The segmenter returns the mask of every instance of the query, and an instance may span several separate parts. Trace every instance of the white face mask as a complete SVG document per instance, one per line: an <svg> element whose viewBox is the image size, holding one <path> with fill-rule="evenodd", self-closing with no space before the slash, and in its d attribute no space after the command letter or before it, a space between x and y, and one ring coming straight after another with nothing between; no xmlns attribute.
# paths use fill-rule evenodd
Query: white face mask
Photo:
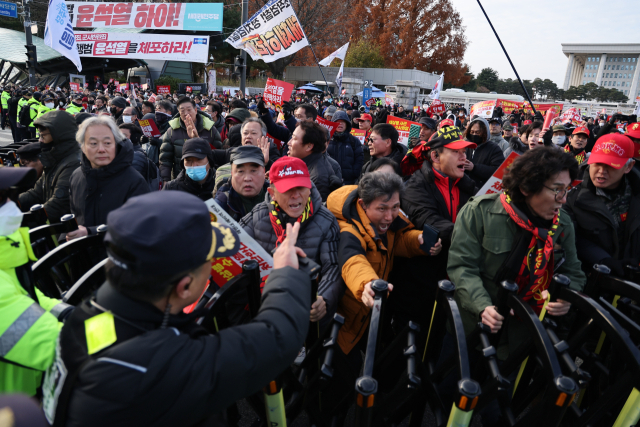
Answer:
<svg viewBox="0 0 640 427"><path fill-rule="evenodd" d="M53 109L55 105L54 103L45 103L45 106L48 108Z"/></svg>
<svg viewBox="0 0 640 427"><path fill-rule="evenodd" d="M123 122L126 123L131 123L132 121L132 117L130 116L122 116L123 118Z"/></svg>
<svg viewBox="0 0 640 427"><path fill-rule="evenodd" d="M602 126L600 127L604 126L605 123L603 122L599 122L599 126Z"/></svg>
<svg viewBox="0 0 640 427"><path fill-rule="evenodd" d="M17 231L21 224L24 215L13 201L8 200L0 209L0 236L7 236L12 234Z"/></svg>
<svg viewBox="0 0 640 427"><path fill-rule="evenodd" d="M560 145L564 143L566 139L566 136L562 135L558 136L553 136L552 138L552 142L556 145Z"/></svg>

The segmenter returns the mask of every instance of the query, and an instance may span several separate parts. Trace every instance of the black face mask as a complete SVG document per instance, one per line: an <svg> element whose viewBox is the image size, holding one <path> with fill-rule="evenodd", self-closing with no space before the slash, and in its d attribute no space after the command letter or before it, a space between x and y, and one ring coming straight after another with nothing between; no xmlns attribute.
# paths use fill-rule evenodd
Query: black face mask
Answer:
<svg viewBox="0 0 640 427"><path fill-rule="evenodd" d="M45 143L40 142L40 147L42 152L46 152L51 150L53 145L52 143L45 144Z"/></svg>
<svg viewBox="0 0 640 427"><path fill-rule="evenodd" d="M113 116L114 115L118 112L117 111L116 107L112 107L114 106L110 107L110 112Z"/></svg>
<svg viewBox="0 0 640 427"><path fill-rule="evenodd" d="M468 140L469 138L469 141L479 145L484 142L484 138L482 136L478 135L469 135Z"/></svg>

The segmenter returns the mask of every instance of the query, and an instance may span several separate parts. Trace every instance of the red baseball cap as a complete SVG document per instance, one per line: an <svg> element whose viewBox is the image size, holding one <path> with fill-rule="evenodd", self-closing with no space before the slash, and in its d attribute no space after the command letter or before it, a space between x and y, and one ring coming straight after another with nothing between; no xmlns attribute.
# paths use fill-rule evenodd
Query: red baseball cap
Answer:
<svg viewBox="0 0 640 427"><path fill-rule="evenodd" d="M640 140L640 123L634 123L628 125L626 131L626 135L633 138L639 138Z"/></svg>
<svg viewBox="0 0 640 427"><path fill-rule="evenodd" d="M573 130L572 135L576 135L577 134L582 133L587 135L587 137L590 136L590 133L587 127L582 126L574 129L574 132Z"/></svg>
<svg viewBox="0 0 640 427"><path fill-rule="evenodd" d="M372 122L373 120L372 116L370 114L366 113L365 113L360 116L361 117L354 119L357 121L368 121Z"/></svg>
<svg viewBox="0 0 640 427"><path fill-rule="evenodd" d="M445 119L440 122L440 126L443 127L450 126L454 126L454 122L453 121L449 119Z"/></svg>
<svg viewBox="0 0 640 427"><path fill-rule="evenodd" d="M276 188L279 193L284 193L295 187L302 187L311 188L312 186L308 169L305 163L300 159L293 157L282 157L272 164L269 173L269 180Z"/></svg>
<svg viewBox="0 0 640 427"><path fill-rule="evenodd" d="M523 123L523 125L528 125L532 124L532 121L530 120L525 120Z"/></svg>
<svg viewBox="0 0 640 427"><path fill-rule="evenodd" d="M588 164L601 163L606 164L617 169L621 169L629 159L633 157L636 151L634 144L629 137L619 134L608 134L599 138L595 144L590 156L588 160Z"/></svg>

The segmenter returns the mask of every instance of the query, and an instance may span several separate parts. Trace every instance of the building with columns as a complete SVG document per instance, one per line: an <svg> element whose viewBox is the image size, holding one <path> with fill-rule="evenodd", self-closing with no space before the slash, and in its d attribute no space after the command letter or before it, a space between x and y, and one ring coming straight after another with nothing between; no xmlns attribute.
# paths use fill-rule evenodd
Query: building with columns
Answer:
<svg viewBox="0 0 640 427"><path fill-rule="evenodd" d="M640 88L639 84L640 74L640 44L600 44L562 43L562 51L568 58L567 67L563 86L565 90L572 86L577 86L591 82L609 88L616 88L629 97L631 103L639 94Z"/></svg>

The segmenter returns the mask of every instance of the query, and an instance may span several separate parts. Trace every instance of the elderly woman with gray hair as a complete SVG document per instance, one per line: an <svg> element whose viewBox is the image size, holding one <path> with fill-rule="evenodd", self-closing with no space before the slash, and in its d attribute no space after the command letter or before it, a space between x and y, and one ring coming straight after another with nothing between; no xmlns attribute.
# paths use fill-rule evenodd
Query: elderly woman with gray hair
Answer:
<svg viewBox="0 0 640 427"><path fill-rule="evenodd" d="M95 233L97 226L105 224L109 212L122 206L129 198L149 192L149 186L145 180L132 166L134 151L131 142L125 138L111 117L99 116L87 120L82 123L76 135L76 139L80 146L82 152L81 167L75 170L70 179L70 207L78 223L78 230L67 234L67 241Z"/></svg>

